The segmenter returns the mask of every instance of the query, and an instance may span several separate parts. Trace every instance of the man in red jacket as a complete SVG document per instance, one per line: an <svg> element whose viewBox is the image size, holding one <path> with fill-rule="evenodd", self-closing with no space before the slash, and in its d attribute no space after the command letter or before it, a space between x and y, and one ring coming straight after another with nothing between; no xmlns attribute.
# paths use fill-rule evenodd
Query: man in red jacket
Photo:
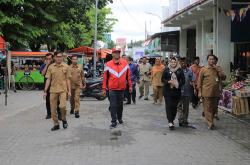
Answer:
<svg viewBox="0 0 250 165"><path fill-rule="evenodd" d="M111 117L112 118L110 127L111 129L116 127L117 125L117 119L119 123L119 124L123 124L122 116L123 110L123 102L124 92L126 88L126 82L128 82L129 86L129 91L132 92L132 85L130 77L130 70L127 61L121 58L120 57L121 50L117 49L118 48L113 48L112 51L113 59L107 63L104 70L103 79L103 95L106 95L106 90L110 90L109 91L110 109Z"/></svg>

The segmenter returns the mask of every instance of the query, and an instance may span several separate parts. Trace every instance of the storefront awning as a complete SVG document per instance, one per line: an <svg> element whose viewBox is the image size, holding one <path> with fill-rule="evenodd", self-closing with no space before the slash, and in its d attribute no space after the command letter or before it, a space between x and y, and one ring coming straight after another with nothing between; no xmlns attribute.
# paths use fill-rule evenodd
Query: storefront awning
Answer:
<svg viewBox="0 0 250 165"><path fill-rule="evenodd" d="M10 51L11 57L43 57L49 52L32 52L18 51Z"/></svg>
<svg viewBox="0 0 250 165"><path fill-rule="evenodd" d="M185 8L177 12L170 17L161 22L163 23L165 27L181 27L185 29L186 28L195 24L197 20L199 20L203 19L208 20L213 18L213 11L214 7L213 0L200 0Z"/></svg>

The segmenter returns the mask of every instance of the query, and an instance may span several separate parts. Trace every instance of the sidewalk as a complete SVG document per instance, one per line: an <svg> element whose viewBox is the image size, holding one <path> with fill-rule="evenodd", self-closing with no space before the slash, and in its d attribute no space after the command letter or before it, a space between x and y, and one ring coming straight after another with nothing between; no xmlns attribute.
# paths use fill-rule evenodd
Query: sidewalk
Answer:
<svg viewBox="0 0 250 165"><path fill-rule="evenodd" d="M18 90L17 93L12 92L14 91L9 91L8 93L7 102L7 106L5 106L5 96L4 91L1 90L0 101L0 120L3 120L4 118L13 116L20 112L25 111L27 111L27 109L30 109L36 106L41 105L45 102L44 101L42 97L42 91L24 91Z"/></svg>
<svg viewBox="0 0 250 165"><path fill-rule="evenodd" d="M84 164L89 165L152 165L248 165L250 160L249 137L249 125L246 125L226 115L220 115L220 120L216 122L218 130L212 131L207 130L205 122L201 115L201 109L194 110L190 107L190 123L197 129L191 128L179 128L176 122L177 127L175 131L168 130L164 105L153 105L151 101L138 100L136 105L129 105L124 107L124 120L125 124L112 131L109 129L110 119L107 100L103 101L98 101L90 99L84 99L81 103L80 119L75 119L74 116L68 116L69 128L66 130L61 129L56 132L51 132L52 123L51 120L45 120L45 106L39 92L31 93L20 93L18 100L27 106L22 105L23 110L15 109L16 113L8 116L2 117L6 111L1 113L0 128L0 160L2 165L53 165L57 164L66 165L80 165ZM16 106L11 105L13 109ZM15 105L20 106L17 102ZM25 102L29 99L29 103Z"/></svg>

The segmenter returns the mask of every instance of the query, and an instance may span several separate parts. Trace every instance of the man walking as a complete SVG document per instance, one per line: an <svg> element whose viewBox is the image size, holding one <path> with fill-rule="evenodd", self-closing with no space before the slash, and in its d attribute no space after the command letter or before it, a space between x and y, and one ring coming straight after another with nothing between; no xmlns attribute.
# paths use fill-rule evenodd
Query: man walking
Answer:
<svg viewBox="0 0 250 165"><path fill-rule="evenodd" d="M187 127L188 125L189 106L190 98L193 93L193 89L195 77L191 69L187 67L187 65L186 58L184 57L180 59L181 68L182 68L185 78L185 84L182 86L181 91L181 98L179 102L177 107L179 115L179 126L183 127Z"/></svg>
<svg viewBox="0 0 250 165"><path fill-rule="evenodd" d="M77 56L72 56L71 60L72 62L71 66L70 64L71 83L71 100L70 98L71 109L70 114L75 114L75 118L79 118L80 117L79 113L80 105L80 93L82 88L83 90L83 84L85 84L85 80L84 76L83 69L77 64L78 60Z"/></svg>
<svg viewBox="0 0 250 165"><path fill-rule="evenodd" d="M199 57L195 57L193 64L190 68L191 68L193 73L194 73L195 78L194 85L195 83L194 90L194 94L193 92L191 100L193 108L196 108L199 102L198 91L197 84L199 76L200 71L202 67L200 65L200 59Z"/></svg>
<svg viewBox="0 0 250 165"><path fill-rule="evenodd" d="M129 86L129 90L130 94L132 91L132 85L130 77L130 71L129 66L126 60L120 58L120 53L122 52L118 49L114 48L112 50L113 60L109 61L106 65L104 70L103 79L103 95L106 95L106 90L108 89L109 90L110 108L111 118L112 118L110 127L111 129L116 127L117 125L117 121L118 119L119 124L123 124L122 116L123 114L123 103L124 91L126 88L126 82L127 80Z"/></svg>
<svg viewBox="0 0 250 165"><path fill-rule="evenodd" d="M45 76L47 72L48 68L53 62L53 54L51 53L47 53L45 56L45 62L40 68L40 72L44 77L44 86L46 83L47 78ZM49 85L46 95L46 106L47 112L46 119L50 119L51 117L51 113L50 98L50 87ZM61 120L61 113L59 108L57 108L58 119Z"/></svg>
<svg viewBox="0 0 250 165"><path fill-rule="evenodd" d="M45 77L47 78L44 91L44 96L45 98L50 85L50 97L51 113L54 124L54 127L51 128L51 131L54 131L60 129L59 122L56 113L57 108L58 104L58 99L60 103L59 107L61 111L61 116L64 130L65 129L69 126L68 125L66 118L66 107L67 93L69 98L71 96L71 92L70 77L71 77L69 68L67 64L63 63L63 58L62 53L55 52L55 63L50 65L47 72Z"/></svg>
<svg viewBox="0 0 250 165"><path fill-rule="evenodd" d="M149 90L150 83L151 79L150 76L151 72L151 68L150 64L147 63L147 58L145 57L143 57L142 64L139 64L140 79L139 86L140 95L139 98L140 100L144 95L144 100L148 100ZM145 89L145 94L144 92Z"/></svg>
<svg viewBox="0 0 250 165"><path fill-rule="evenodd" d="M215 55L208 55L207 58L208 62L208 66L205 67L201 69L199 76L198 85L199 93L199 97L202 97L203 106L204 110L205 117L207 121L208 125L208 129L213 130L214 128L214 123L213 119L218 107L218 100L220 96L220 80L224 80L226 79L226 75L224 73L221 68L215 65Z"/></svg>
<svg viewBox="0 0 250 165"><path fill-rule="evenodd" d="M131 104L131 98L132 96L132 100L135 105L136 103L136 84L139 80L139 76L138 65L137 66L134 62L133 64L133 58L129 56L128 58L127 56L127 61L129 65L130 71L131 75L130 73L132 85L132 93L129 92L129 86L127 82L127 86L126 91L125 97L126 95L127 100L126 104Z"/></svg>

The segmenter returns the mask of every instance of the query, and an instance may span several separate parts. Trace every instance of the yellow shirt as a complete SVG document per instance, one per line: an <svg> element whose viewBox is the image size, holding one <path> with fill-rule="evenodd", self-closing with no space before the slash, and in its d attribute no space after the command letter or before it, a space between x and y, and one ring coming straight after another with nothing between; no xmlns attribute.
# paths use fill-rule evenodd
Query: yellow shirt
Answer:
<svg viewBox="0 0 250 165"><path fill-rule="evenodd" d="M53 63L55 64L51 64L48 69L45 77L51 80L50 93L56 93L67 92L67 80L69 80L71 76L70 72L69 67L68 65L64 63L59 64Z"/></svg>

